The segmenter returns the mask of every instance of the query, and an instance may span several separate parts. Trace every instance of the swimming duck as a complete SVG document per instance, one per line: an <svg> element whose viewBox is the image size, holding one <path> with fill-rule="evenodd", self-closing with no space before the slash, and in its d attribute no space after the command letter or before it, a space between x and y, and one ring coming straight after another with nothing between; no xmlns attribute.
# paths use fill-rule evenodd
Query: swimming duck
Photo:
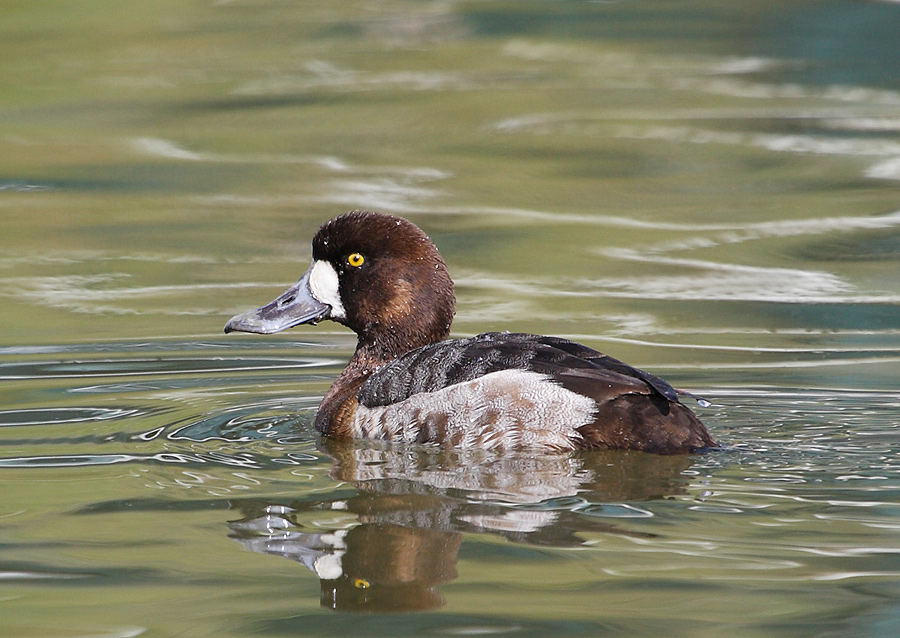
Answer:
<svg viewBox="0 0 900 638"><path fill-rule="evenodd" d="M275 333L294 326L329 319L351 328L359 338L354 355L322 399L314 425L324 436L380 439L395 442L491 449L532 448L555 450L622 448L664 454L693 452L717 446L703 424L679 399L679 392L662 379L580 344L562 338L498 331L461 339L448 339L455 306L453 283L439 251L423 231L406 219L374 212L352 211L326 222L312 239L312 265L296 284L266 306L232 317L224 332Z"/></svg>

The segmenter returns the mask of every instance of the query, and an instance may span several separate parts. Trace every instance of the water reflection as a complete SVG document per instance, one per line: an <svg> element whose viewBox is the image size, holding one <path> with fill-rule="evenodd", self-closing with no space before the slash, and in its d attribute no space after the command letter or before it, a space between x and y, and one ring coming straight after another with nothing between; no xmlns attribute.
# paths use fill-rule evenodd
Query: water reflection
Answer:
<svg viewBox="0 0 900 638"><path fill-rule="evenodd" d="M685 456L663 457L624 451L534 455L525 453L499 455L481 451L456 452L430 449L390 448L367 442L328 442L323 444L333 459L330 476L357 489L349 498L340 490L332 490L332 498L316 501L298 499L287 504L262 500L233 501L232 505L243 517L229 524L230 536L252 551L281 556L302 563L321 580L321 606L340 611L394 612L432 609L445 604L438 587L456 578L458 553L466 533L494 534L514 543L552 547L580 547L586 542L579 535L584 532L645 537L654 535L623 529L607 520L653 516L632 503L684 493L688 481L684 473L695 460Z"/></svg>

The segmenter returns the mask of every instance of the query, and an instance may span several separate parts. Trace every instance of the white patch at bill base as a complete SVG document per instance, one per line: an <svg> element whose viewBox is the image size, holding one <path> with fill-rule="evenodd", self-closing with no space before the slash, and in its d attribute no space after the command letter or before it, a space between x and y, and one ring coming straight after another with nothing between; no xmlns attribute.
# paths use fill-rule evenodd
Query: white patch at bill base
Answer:
<svg viewBox="0 0 900 638"><path fill-rule="evenodd" d="M308 281L310 293L318 302L330 306L331 310L330 317L334 319L346 319L346 313L340 297L339 288L339 279L337 273L332 265L326 261L316 260L312 264Z"/></svg>

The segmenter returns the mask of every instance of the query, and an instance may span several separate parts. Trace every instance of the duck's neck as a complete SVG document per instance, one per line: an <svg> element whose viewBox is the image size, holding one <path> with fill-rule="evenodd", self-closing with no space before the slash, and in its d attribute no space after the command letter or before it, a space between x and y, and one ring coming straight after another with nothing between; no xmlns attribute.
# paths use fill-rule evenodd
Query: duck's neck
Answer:
<svg viewBox="0 0 900 638"><path fill-rule="evenodd" d="M376 323L359 331L356 350L351 361L358 359L363 363L373 368L396 359L412 350L444 340L449 336L449 321L444 325L439 325L433 321L428 323L404 322L387 325Z"/></svg>

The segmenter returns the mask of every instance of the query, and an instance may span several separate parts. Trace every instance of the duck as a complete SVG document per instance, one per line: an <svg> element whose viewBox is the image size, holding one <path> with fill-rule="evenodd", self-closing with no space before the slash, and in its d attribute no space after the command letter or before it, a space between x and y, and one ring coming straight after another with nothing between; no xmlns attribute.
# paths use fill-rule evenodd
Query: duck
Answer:
<svg viewBox="0 0 900 638"><path fill-rule="evenodd" d="M322 399L313 424L323 436L336 439L375 439L394 444L434 445L460 449L565 451L587 449L625 449L660 454L700 453L719 447L701 421L679 398L696 396L677 390L662 379L584 345L563 338L512 332L490 332L467 338L449 338L456 305L453 282L439 250L422 229L402 217L356 209L325 222L312 239L312 264L296 283L270 303L230 318L224 331L269 334L330 319L357 333L356 351Z"/></svg>

